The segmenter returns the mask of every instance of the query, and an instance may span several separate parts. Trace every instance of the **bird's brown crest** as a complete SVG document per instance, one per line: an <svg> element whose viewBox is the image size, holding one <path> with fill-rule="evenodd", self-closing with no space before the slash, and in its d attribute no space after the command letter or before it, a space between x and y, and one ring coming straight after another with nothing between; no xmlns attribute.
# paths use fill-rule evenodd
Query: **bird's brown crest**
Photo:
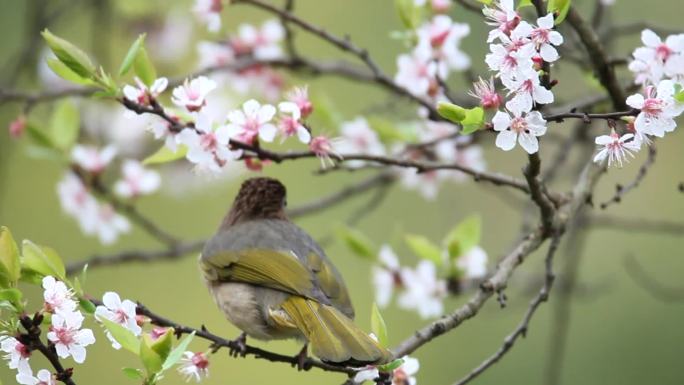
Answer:
<svg viewBox="0 0 684 385"><path fill-rule="evenodd" d="M261 177L256 178L251 178L243 182L230 210L224 219L221 228L226 228L245 221L256 219L287 219L284 210L286 203L286 187L279 181L273 178Z"/></svg>

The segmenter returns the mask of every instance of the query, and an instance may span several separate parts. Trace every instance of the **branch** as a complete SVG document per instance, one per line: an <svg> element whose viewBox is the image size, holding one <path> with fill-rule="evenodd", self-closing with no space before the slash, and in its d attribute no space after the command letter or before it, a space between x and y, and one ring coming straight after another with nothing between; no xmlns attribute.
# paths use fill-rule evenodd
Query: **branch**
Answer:
<svg viewBox="0 0 684 385"><path fill-rule="evenodd" d="M684 235L684 223L678 222L673 222L661 220L651 220L643 218L624 218L598 214L591 216L590 226L595 227L602 227L607 229L628 231L629 232L651 232L659 234L665 234L677 236Z"/></svg>
<svg viewBox="0 0 684 385"><path fill-rule="evenodd" d="M42 314L37 314L32 318L26 315L22 315L19 320L26 333L19 336L20 341L31 349L29 350L39 351L50 363L56 371L56 379L67 385L76 385L72 378L73 371L71 368L65 369L61 363L57 354L53 346L44 344L40 337L41 333L40 326L43 320Z"/></svg>
<svg viewBox="0 0 684 385"><path fill-rule="evenodd" d="M630 254L625 257L624 264L626 270L628 274L637 285L643 289L653 297L665 303L680 302L684 302L684 287L677 287L664 285L654 278L649 275L633 255Z"/></svg>
<svg viewBox="0 0 684 385"><path fill-rule="evenodd" d="M300 359L297 355L293 356L288 356L271 352L249 345L245 345L238 341L226 339L211 333L204 327L197 329L182 325L154 313L142 304L138 302L136 311L138 315L142 315L149 318L152 324L159 326L173 328L177 335L188 334L194 333L198 337L211 342L213 349L227 348L233 351L241 351L243 357L250 355L258 359L264 359L273 362L280 362L289 364L294 367L298 365ZM314 367L326 371L344 373L351 376L357 372L352 369L344 367L327 364L314 358L308 357L305 361L303 366L304 370L308 370Z"/></svg>
<svg viewBox="0 0 684 385"><path fill-rule="evenodd" d="M561 238L557 235L552 238L545 259L545 268L546 270L544 283L539 292L531 302L523 318L517 328L505 338L502 346L491 356L484 361L463 378L455 383L455 385L463 385L473 380L501 359L513 346L519 337L525 337L531 320L539 306L547 300L555 278L553 271L553 259Z"/></svg>
<svg viewBox="0 0 684 385"><path fill-rule="evenodd" d="M616 185L616 191L614 196L600 205L601 209L605 209L613 204L621 202L623 197L629 192L639 186L642 181L646 176L649 170L655 163L657 153L655 145L652 143L648 148L648 156L646 160L639 169L639 170L634 180L626 186L619 184Z"/></svg>

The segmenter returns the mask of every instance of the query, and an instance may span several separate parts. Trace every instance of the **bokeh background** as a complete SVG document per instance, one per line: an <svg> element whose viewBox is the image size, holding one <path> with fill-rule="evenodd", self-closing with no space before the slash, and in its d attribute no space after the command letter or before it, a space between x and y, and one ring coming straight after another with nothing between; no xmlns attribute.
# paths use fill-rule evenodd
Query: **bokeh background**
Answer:
<svg viewBox="0 0 684 385"><path fill-rule="evenodd" d="M647 273L669 287L682 285L684 239L680 235L590 228L583 249L561 253L557 259L560 281L531 324L529 332L500 363L476 380L474 384L546 384L545 372L551 349L559 342L552 332L567 266L578 260L578 287L570 297L570 312L560 317L570 327L560 381L564 384L684 384L684 296L666 301L643 290L625 270L626 257L631 255ZM152 52L160 73L172 77L190 73L196 61L195 41L208 35L189 12L192 1L146 0L112 0L37 1L1 0L0 5L0 77L3 89L38 90L37 67L43 45L34 43L46 20L33 21L38 14L48 15L50 30L80 45L106 67L115 69L131 41L141 32L159 29L170 13L189 42L180 58L169 61L160 60L167 50L178 50L184 39L162 45ZM64 172L63 164L33 156L26 140L11 141L5 128L19 112L19 105L0 105L0 224L9 226L18 240L26 238L55 248L67 261L132 248L150 249L161 246L137 228L110 248L82 235L75 222L62 213L56 195L56 184ZM394 186L381 206L356 226L377 244L391 243L400 254L403 262L412 265L417 261L400 241L404 232L423 234L437 242L459 220L473 213L482 214L484 230L482 245L490 257L490 267L508 250L519 233L521 217L517 192L470 182L444 185L435 201L427 201L414 192ZM239 332L222 318L200 280L194 254L180 260L150 264L133 264L91 270L86 288L95 297L110 289L144 303L157 312L187 325L205 325L213 332L232 338ZM503 310L492 299L477 317L419 350L415 355L421 362L419 384L450 384L463 376L500 346L505 336L515 327L541 282L542 254L537 252L517 271L507 292L509 305ZM191 241L212 235L245 174L206 184L186 177L189 165L184 170L165 173L163 192L140 200L139 208L171 232ZM355 43L367 48L388 73L395 72L395 56L406 49L388 34L401 27L390 0L298 0L296 13L337 34L349 34ZM641 187L626 196L623 202L606 210L607 214L636 220L653 219L681 221L684 213L684 196L676 187L684 178L683 132L681 128L658 142L658 158ZM223 351L212 359L211 374L205 384L331 384L344 382L340 375L315 371L300 373L285 365L252 359L232 359ZM288 185L290 206L305 203L367 176L365 172L314 175L316 159L268 167L266 174L280 178ZM325 94L346 120L387 102L389 96L373 87L326 77L291 81L309 83L313 94ZM353 255L342 243L333 239L326 248L346 279L357 310L358 323L368 330L372 298L370 263ZM129 353L112 351L98 327L92 325L100 342L88 350L88 361L76 371L77 383L106 385L129 383L119 368L138 364ZM649 22L662 26L681 27L682 2L675 0L639 1L618 0L609 17L618 23ZM316 238L327 237L371 196L367 194L297 221ZM484 74L485 37L487 29L480 17L454 6L451 13L456 20L470 23L472 31L463 44L473 60L475 73ZM562 62L554 69L561 82L554 92L565 101L597 92L579 70ZM384 311L392 344L398 343L426 322L413 313L392 306ZM493 147L493 137L485 146L489 169L518 175L524 162L522 151L502 152ZM630 181L645 158L645 151L623 169L612 169L600 184L594 199L600 202L610 197L616 184ZM224 11L224 28L233 31L240 22L261 22L268 15L237 5ZM337 58L340 54L300 32L298 44L302 53L321 58ZM625 58L638 43L638 33L617 38L611 55ZM294 354L300 349L294 342L252 342L271 350ZM551 142L542 144L542 159L550 159L556 151L571 151L574 158L581 150L560 149ZM469 293L446 300L447 311L466 301ZM2 364L0 375L3 384L14 384L13 374ZM166 385L180 384L184 382L175 371L163 380ZM551 130L566 136L571 125L552 125ZM462 90L465 84L455 74L451 80L454 90ZM574 1L588 14L594 1ZM572 158L566 170L575 170L582 160ZM573 181L566 176L556 186L566 187ZM194 350L206 349L205 343L196 340ZM37 305L39 291L29 288ZM323 127L324 131L335 133L335 127ZM595 127L594 132L605 132L606 127ZM39 122L43 109L34 112ZM570 247L583 240L570 239ZM243 101L236 99L230 110ZM154 150L143 145L143 153Z"/></svg>

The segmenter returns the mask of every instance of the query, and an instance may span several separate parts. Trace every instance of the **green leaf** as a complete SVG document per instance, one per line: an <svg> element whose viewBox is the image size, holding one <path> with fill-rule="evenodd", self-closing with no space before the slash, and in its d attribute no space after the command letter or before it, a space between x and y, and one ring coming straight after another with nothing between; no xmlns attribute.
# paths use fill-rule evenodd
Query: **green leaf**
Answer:
<svg viewBox="0 0 684 385"><path fill-rule="evenodd" d="M8 288L15 287L21 275L21 265L19 251L16 243L8 227L2 226L0 229L0 288Z"/></svg>
<svg viewBox="0 0 684 385"><path fill-rule="evenodd" d="M0 290L0 301L6 301L10 303L14 308L16 312L21 312L23 308L22 301L22 292L15 288L8 289Z"/></svg>
<svg viewBox="0 0 684 385"><path fill-rule="evenodd" d="M144 334L142 340L140 344L140 348L139 355L147 371L148 375L153 375L158 373L162 371L163 367L162 366L163 361L160 355L156 351L152 349L153 342L151 336L147 334Z"/></svg>
<svg viewBox="0 0 684 385"><path fill-rule="evenodd" d="M684 103L684 90L682 90L682 86L678 84L675 84L675 92L674 97L676 101L680 103Z"/></svg>
<svg viewBox="0 0 684 385"><path fill-rule="evenodd" d="M73 71L57 58L47 58L46 62L49 68L57 75L63 79L76 84L83 85L92 85L95 83L89 78L85 78L78 74Z"/></svg>
<svg viewBox="0 0 684 385"><path fill-rule="evenodd" d="M36 273L41 276L53 276L64 281L66 276L64 264L58 254L52 248L37 245L29 240L24 240L22 244L22 260L21 258L22 267L26 270Z"/></svg>
<svg viewBox="0 0 684 385"><path fill-rule="evenodd" d="M85 53L73 44L53 34L46 29L41 34L46 41L49 47L61 62L66 65L69 69L83 78L92 78L95 74L95 67Z"/></svg>
<svg viewBox="0 0 684 385"><path fill-rule="evenodd" d="M144 159L142 163L143 165L160 164L167 163L181 159L185 157L187 153L188 149L185 145L180 145L177 149L175 153L163 144L155 153L151 155Z"/></svg>
<svg viewBox="0 0 684 385"><path fill-rule="evenodd" d="M413 30L419 25L422 17L422 10L414 5L414 0L395 0L395 7L397 10L399 17L406 29Z"/></svg>
<svg viewBox="0 0 684 385"><path fill-rule="evenodd" d="M444 240L444 243L448 250L450 259L454 259L458 257L480 243L481 237L481 226L482 228L481 217L478 215L473 215L466 218L451 230Z"/></svg>
<svg viewBox="0 0 684 385"><path fill-rule="evenodd" d="M172 367L182 358L183 354L187 349L190 343L195 335L195 331L183 338L179 344L173 349L164 362L162 366L162 371L165 371Z"/></svg>
<svg viewBox="0 0 684 385"><path fill-rule="evenodd" d="M89 300L85 298L79 298L79 304L82 310L88 314L94 314L96 310L96 306Z"/></svg>
<svg viewBox="0 0 684 385"><path fill-rule="evenodd" d="M389 363L384 365L380 365L378 368L381 372L391 372L396 369L403 365L404 361L403 359L399 358Z"/></svg>
<svg viewBox="0 0 684 385"><path fill-rule="evenodd" d="M372 306L371 317L371 328L372 332L376 335L381 346L388 346L388 336L386 324L375 302Z"/></svg>
<svg viewBox="0 0 684 385"><path fill-rule="evenodd" d="M151 344L151 348L160 356L163 361L167 359L171 351L173 343L173 338L174 334L172 328L168 328L164 334L160 336Z"/></svg>
<svg viewBox="0 0 684 385"><path fill-rule="evenodd" d="M555 16L555 25L562 23L566 17L571 5L572 0L549 0L547 7L547 13L556 13L558 14L553 16Z"/></svg>
<svg viewBox="0 0 684 385"><path fill-rule="evenodd" d="M53 141L48 134L41 129L32 122L28 120L26 127L26 131L33 142L38 146L43 149L52 150L56 148L56 146Z"/></svg>
<svg viewBox="0 0 684 385"><path fill-rule="evenodd" d="M107 329L115 340L125 349L137 355L140 355L141 345L140 340L131 331L119 324L104 317L96 317L99 322Z"/></svg>
<svg viewBox="0 0 684 385"><path fill-rule="evenodd" d="M373 259L375 258L375 248L372 242L366 235L355 229L347 228L341 228L338 232L340 239L357 255L364 258Z"/></svg>
<svg viewBox="0 0 684 385"><path fill-rule="evenodd" d="M143 371L139 369L133 368L122 368L122 372L129 378L135 380L141 380L145 378Z"/></svg>
<svg viewBox="0 0 684 385"><path fill-rule="evenodd" d="M407 234L405 240L410 249L419 257L434 262L437 266L443 263L442 251L439 247L435 245L427 238L421 235Z"/></svg>
<svg viewBox="0 0 684 385"><path fill-rule="evenodd" d="M444 118L450 121L455 123L459 123L463 121L466 117L466 111L463 107L456 105L452 103L444 102L439 102L437 106L437 110L440 115Z"/></svg>
<svg viewBox="0 0 684 385"><path fill-rule="evenodd" d="M154 81L157 77L156 71L154 66L149 57L145 48L144 47L140 47L133 64L134 70L136 74L146 85L151 86Z"/></svg>
<svg viewBox="0 0 684 385"><path fill-rule="evenodd" d="M461 135L468 135L478 130L484 126L485 118L484 111L482 107L475 107L467 110L466 109L465 118L461 121L462 127Z"/></svg>
<svg viewBox="0 0 684 385"><path fill-rule="evenodd" d="M52 141L59 149L68 150L74 144L78 137L80 126L80 116L76 106L71 100L65 99L57 103L51 118L50 129Z"/></svg>
<svg viewBox="0 0 684 385"><path fill-rule="evenodd" d="M129 49L120 66L119 71L119 76L125 75L130 69L133 65L136 58L141 49L144 45L146 34L143 33L135 40Z"/></svg>

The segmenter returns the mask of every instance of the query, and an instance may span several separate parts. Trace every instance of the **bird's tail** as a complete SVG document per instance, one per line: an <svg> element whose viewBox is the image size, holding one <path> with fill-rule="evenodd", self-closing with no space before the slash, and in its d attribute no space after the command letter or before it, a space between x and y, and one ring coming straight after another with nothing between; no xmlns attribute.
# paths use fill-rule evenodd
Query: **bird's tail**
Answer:
<svg viewBox="0 0 684 385"><path fill-rule="evenodd" d="M334 364L360 366L371 364L380 364L388 362L391 357L391 353L382 347L366 333L354 324L352 320L333 307L304 298L292 296L281 305L283 309L289 315L294 323L307 339L311 347L313 353L323 361Z"/></svg>

